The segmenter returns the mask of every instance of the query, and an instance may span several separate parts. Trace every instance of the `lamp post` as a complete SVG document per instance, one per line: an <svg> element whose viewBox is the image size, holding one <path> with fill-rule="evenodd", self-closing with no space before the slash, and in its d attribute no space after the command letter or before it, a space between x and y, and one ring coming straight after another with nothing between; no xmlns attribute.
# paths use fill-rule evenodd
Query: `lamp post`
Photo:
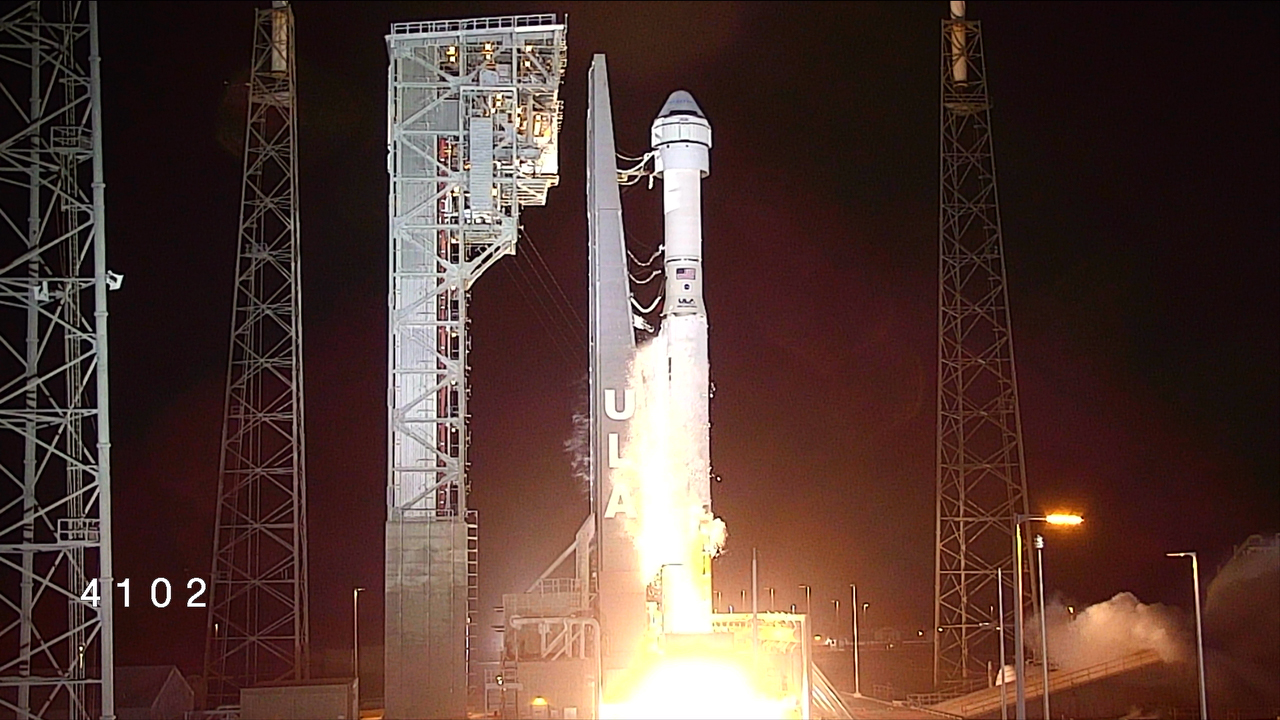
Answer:
<svg viewBox="0 0 1280 720"><path fill-rule="evenodd" d="M1190 557L1192 565L1193 577L1193 584L1195 595L1195 605L1197 640L1198 679L1199 688L1200 720L1208 720L1204 668L1202 622L1198 566L1198 557L1195 551L1190 552L1183 552L1167 553L1167 557Z"/></svg>
<svg viewBox="0 0 1280 720"><path fill-rule="evenodd" d="M774 611L774 606L775 588L769 587L763 588L768 592L769 596L769 611L772 612Z"/></svg>
<svg viewBox="0 0 1280 720"><path fill-rule="evenodd" d="M718 590L714 591L714 596L715 612L719 613L720 601L722 593Z"/></svg>
<svg viewBox="0 0 1280 720"><path fill-rule="evenodd" d="M861 697L860 687L859 644L858 604L857 597L856 584L850 584L851 598L851 604L853 643L854 693L855 697ZM869 605L869 603L863 603L863 612Z"/></svg>
<svg viewBox="0 0 1280 720"><path fill-rule="evenodd" d="M1025 655L1023 638L1024 616L1022 565L1023 544L1022 537L1022 524L1032 522L1043 522L1051 525L1072 526L1081 524L1084 520L1079 515L1060 513L1045 515L1034 515L1014 514L1015 525L1013 542L1014 564L1014 591L1016 607L1015 616L1015 672L1016 694L1016 720L1026 720ZM1048 687L1046 682L1043 692L1047 706Z"/></svg>
<svg viewBox="0 0 1280 720"><path fill-rule="evenodd" d="M997 567L998 611L999 655L1000 667L999 673L1001 704L1001 720L1007 720L1007 687L1005 671L1006 661L1005 645L1006 643L1004 623L1003 578L1002 569Z"/></svg>
<svg viewBox="0 0 1280 720"><path fill-rule="evenodd" d="M1046 720L1050 719L1049 698L1049 660L1047 650L1047 625L1046 620L1047 610L1044 595L1043 553L1044 539L1042 535L1036 534L1033 541L1037 562L1037 572L1040 613L1042 676L1043 690L1042 694L1043 708L1043 716Z"/></svg>
<svg viewBox="0 0 1280 720"><path fill-rule="evenodd" d="M362 587L357 587L353 589L353 677L356 681L358 689L359 667L358 661L359 657L358 605L359 594L366 589Z"/></svg>
<svg viewBox="0 0 1280 720"><path fill-rule="evenodd" d="M802 583L799 587L805 589L806 605L806 615L812 617L811 600L811 586Z"/></svg>

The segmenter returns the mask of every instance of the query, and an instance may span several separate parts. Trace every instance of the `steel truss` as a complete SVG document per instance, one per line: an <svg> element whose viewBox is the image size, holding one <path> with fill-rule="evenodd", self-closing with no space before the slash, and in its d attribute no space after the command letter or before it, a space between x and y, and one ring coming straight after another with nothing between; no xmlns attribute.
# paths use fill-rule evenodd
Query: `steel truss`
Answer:
<svg viewBox="0 0 1280 720"><path fill-rule="evenodd" d="M1012 625L997 618L997 570L1003 570L1006 586L1012 582L1014 516L1028 511L1021 428L991 134L990 115L980 23L954 17L942 23L938 407L934 675L939 690L986 682L988 661L998 662L999 627L1010 633Z"/></svg>
<svg viewBox="0 0 1280 720"><path fill-rule="evenodd" d="M258 682L303 679L309 676L308 585L301 295L297 190L296 104L293 13L286 3L277 2L272 9L256 11L246 130L237 264L225 403L211 589L205 650L206 708L239 704L239 690Z"/></svg>
<svg viewBox="0 0 1280 720"><path fill-rule="evenodd" d="M467 506L468 294L474 282L501 257L515 253L521 205L545 205L548 189L558 183L559 87L566 60L565 29L552 14L393 24L389 37L390 296L389 300L386 657L387 716L462 716L466 705L470 646L470 616L476 611L474 510Z"/></svg>
<svg viewBox="0 0 1280 720"><path fill-rule="evenodd" d="M78 718L114 716L109 413L106 293L121 281L106 269L97 7L93 2L27 2L0 17L0 237L0 488L0 709L4 716Z"/></svg>

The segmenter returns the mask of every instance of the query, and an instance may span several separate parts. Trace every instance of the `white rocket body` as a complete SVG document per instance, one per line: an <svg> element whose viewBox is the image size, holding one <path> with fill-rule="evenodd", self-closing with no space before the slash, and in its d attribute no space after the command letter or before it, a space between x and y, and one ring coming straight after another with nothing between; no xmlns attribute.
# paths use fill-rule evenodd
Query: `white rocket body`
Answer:
<svg viewBox="0 0 1280 720"><path fill-rule="evenodd" d="M709 393L708 324L702 291L701 179L709 174L710 125L690 93L678 90L669 97L652 126L651 142L658 154L654 172L663 182L665 266L666 287L662 336L666 338L669 375L668 386L673 422L690 433L692 463L687 469L688 496L700 503L705 520L710 522ZM673 558L663 574L663 594L677 601L682 610L677 617L664 614L664 628L666 632L705 633L711 630L712 595L710 569L712 550L708 541L679 558Z"/></svg>

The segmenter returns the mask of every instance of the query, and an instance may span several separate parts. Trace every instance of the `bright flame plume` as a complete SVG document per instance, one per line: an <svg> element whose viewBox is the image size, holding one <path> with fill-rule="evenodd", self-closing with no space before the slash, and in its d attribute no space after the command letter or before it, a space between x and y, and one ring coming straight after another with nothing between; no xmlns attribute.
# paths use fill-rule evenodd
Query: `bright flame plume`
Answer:
<svg viewBox="0 0 1280 720"><path fill-rule="evenodd" d="M626 701L614 704L601 704L600 713L601 720L661 720L700 719L780 720L797 716L793 702L763 697L757 692L748 670L736 663L708 658L671 658L660 660L649 668Z"/></svg>

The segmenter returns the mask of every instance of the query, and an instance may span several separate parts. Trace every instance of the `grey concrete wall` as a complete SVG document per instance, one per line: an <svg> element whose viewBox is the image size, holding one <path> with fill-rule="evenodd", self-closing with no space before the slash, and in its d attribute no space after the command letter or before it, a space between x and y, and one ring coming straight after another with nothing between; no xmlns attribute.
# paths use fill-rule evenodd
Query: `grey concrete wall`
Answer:
<svg viewBox="0 0 1280 720"><path fill-rule="evenodd" d="M416 718L466 718L467 682L465 667L465 619L467 610L466 525L462 518L443 521L393 521L386 524L385 686L386 718L393 720Z"/></svg>

